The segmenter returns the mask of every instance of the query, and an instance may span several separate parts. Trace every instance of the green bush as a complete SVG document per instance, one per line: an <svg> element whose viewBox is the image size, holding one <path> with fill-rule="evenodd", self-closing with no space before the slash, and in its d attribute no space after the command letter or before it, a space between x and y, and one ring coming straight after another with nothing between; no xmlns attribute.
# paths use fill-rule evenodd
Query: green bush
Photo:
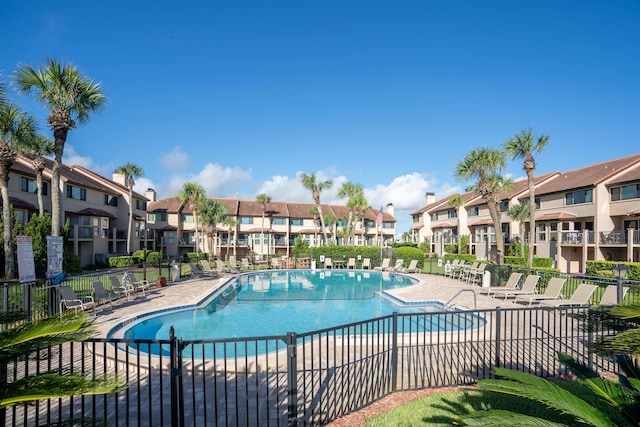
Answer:
<svg viewBox="0 0 640 427"><path fill-rule="evenodd" d="M414 246L404 246L402 247L398 247L393 250L393 257L396 259L403 259L405 268L409 264L411 260L418 260L418 268L421 269L423 268L424 260L424 252L416 247Z"/></svg>
<svg viewBox="0 0 640 427"><path fill-rule="evenodd" d="M139 263L136 257L130 256L115 256L107 258L107 263L109 267L116 268L122 268L129 267L135 265Z"/></svg>
<svg viewBox="0 0 640 427"><path fill-rule="evenodd" d="M455 259L462 260L466 262L472 262L477 261L476 255L472 254L465 254L449 253L443 256L445 264L447 260L451 261Z"/></svg>
<svg viewBox="0 0 640 427"><path fill-rule="evenodd" d="M154 265L158 265L163 258L163 253L156 251L146 250L146 262ZM132 257L138 261L135 263L141 263L145 261L145 250L138 250L133 253Z"/></svg>
<svg viewBox="0 0 640 427"><path fill-rule="evenodd" d="M587 261L586 270L586 274L590 276L598 276L607 275L604 277L613 277L612 268L617 264L623 264L627 269L626 280L640 280L640 263L634 262L598 261Z"/></svg>
<svg viewBox="0 0 640 427"><path fill-rule="evenodd" d="M69 274L76 274L82 272L81 260L80 256L70 253L63 253L63 271Z"/></svg>

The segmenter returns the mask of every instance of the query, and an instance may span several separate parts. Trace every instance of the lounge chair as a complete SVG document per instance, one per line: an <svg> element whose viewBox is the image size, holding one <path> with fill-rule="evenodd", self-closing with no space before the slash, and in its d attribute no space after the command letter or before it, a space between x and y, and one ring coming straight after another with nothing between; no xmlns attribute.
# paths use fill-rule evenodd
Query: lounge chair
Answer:
<svg viewBox="0 0 640 427"><path fill-rule="evenodd" d="M404 259L397 259L395 262L394 266L389 268L386 270L384 271L399 272L403 267L404 263Z"/></svg>
<svg viewBox="0 0 640 427"><path fill-rule="evenodd" d="M471 264L460 265L460 271L458 275L459 280L467 282L472 271L477 269L480 263L476 261Z"/></svg>
<svg viewBox="0 0 640 427"><path fill-rule="evenodd" d="M129 302L129 295L134 294L134 287L128 287L122 284L115 275L110 275L109 278L111 285L111 291L118 296L119 301L123 295L126 296Z"/></svg>
<svg viewBox="0 0 640 427"><path fill-rule="evenodd" d="M513 290L518 289L518 286L523 274L518 272L512 272L504 286L497 286L484 291L477 292L482 295L491 296L495 290L499 290L497 291L504 290Z"/></svg>
<svg viewBox="0 0 640 427"><path fill-rule="evenodd" d="M128 271L124 273L123 279L123 285L133 287L134 292L141 292L143 296L146 296L146 291L151 286L147 280L138 280L135 276L133 272Z"/></svg>
<svg viewBox="0 0 640 427"><path fill-rule="evenodd" d="M78 311L84 312L92 308L95 317L95 302L92 296L88 296L81 298L78 297L73 289L69 286L63 285L57 287L60 298L60 314L62 315L63 311L73 309L77 315Z"/></svg>
<svg viewBox="0 0 640 427"><path fill-rule="evenodd" d="M371 270L371 262L370 258L363 258L362 267L361 267L364 271L364 269Z"/></svg>
<svg viewBox="0 0 640 427"><path fill-rule="evenodd" d="M222 273L236 273L238 272L237 268L233 267L229 264L225 264L222 260L216 260L216 263L217 269L211 269L208 262L206 261L202 261L204 271L209 271L213 272L216 271ZM205 266L209 266L209 269L205 268Z"/></svg>
<svg viewBox="0 0 640 427"><path fill-rule="evenodd" d="M404 273L417 273L418 271L417 267L418 261L417 259L412 259L414 260L411 260L408 267L404 268L401 269L401 272Z"/></svg>
<svg viewBox="0 0 640 427"><path fill-rule="evenodd" d="M373 268L374 271L386 271L390 266L391 259L389 258L384 258L382 261L381 265Z"/></svg>
<svg viewBox="0 0 640 427"><path fill-rule="evenodd" d="M101 280L98 279L91 282L94 289L93 294L94 302L99 306L102 301L106 301L110 306L113 309L112 297L110 292L106 290Z"/></svg>
<svg viewBox="0 0 640 427"><path fill-rule="evenodd" d="M473 284L477 283L481 284L483 279L483 275L487 265L488 264L480 262L482 263L478 263L477 267L475 269L471 269L468 273L467 276L467 284L469 284L473 283Z"/></svg>
<svg viewBox="0 0 640 427"><path fill-rule="evenodd" d="M194 276L201 276L214 277L218 276L218 272L216 270L212 270L208 272L200 269L195 263L191 262L187 263L191 269L193 277Z"/></svg>
<svg viewBox="0 0 640 427"><path fill-rule="evenodd" d="M604 292L599 302L599 305L609 306L618 305L617 296L618 289L617 285L610 285L606 287ZM622 287L622 299L624 300L626 294L630 287Z"/></svg>
<svg viewBox="0 0 640 427"><path fill-rule="evenodd" d="M454 271L459 268L458 265L459 267L460 260L458 259L454 259L453 261L445 263L444 272L444 276L453 278L454 276Z"/></svg>
<svg viewBox="0 0 640 427"><path fill-rule="evenodd" d="M556 278L551 278L544 292L541 294L526 296L516 296L515 302L520 302L527 303L530 307L534 302L539 304L544 301L548 301L559 300L562 289L566 281L567 280L563 278L555 277Z"/></svg>
<svg viewBox="0 0 640 427"><path fill-rule="evenodd" d="M332 258L328 257L326 257L324 263L324 268L327 269L333 269L333 267Z"/></svg>
<svg viewBox="0 0 640 427"><path fill-rule="evenodd" d="M240 269L243 270L253 270L253 265L251 265L248 258L244 257L241 259Z"/></svg>
<svg viewBox="0 0 640 427"><path fill-rule="evenodd" d="M521 288L517 289L502 289L504 290L496 289L492 294L493 297L503 297L505 300L510 297L515 297L520 296L531 295L535 294L537 284L540 279L540 275L530 274L526 278Z"/></svg>
<svg viewBox="0 0 640 427"><path fill-rule="evenodd" d="M348 269L355 269L356 267L356 262L355 258L351 257L353 258L349 258L346 267Z"/></svg>
<svg viewBox="0 0 640 427"><path fill-rule="evenodd" d="M591 297L597 288L599 286L589 284L581 283L576 289L571 296L567 299L560 299L549 301L542 301L540 306L550 307L573 306L587 305Z"/></svg>

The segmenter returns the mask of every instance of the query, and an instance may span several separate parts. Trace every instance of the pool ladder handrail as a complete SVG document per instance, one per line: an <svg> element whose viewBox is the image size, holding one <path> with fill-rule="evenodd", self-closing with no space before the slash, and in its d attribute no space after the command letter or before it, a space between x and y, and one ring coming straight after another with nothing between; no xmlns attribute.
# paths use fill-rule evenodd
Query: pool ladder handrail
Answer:
<svg viewBox="0 0 640 427"><path fill-rule="evenodd" d="M474 296L474 310L477 310L477 294L475 290L473 289L461 289L451 298L445 303L444 307L445 309L455 307L450 303L453 301L461 294L465 292L471 292Z"/></svg>

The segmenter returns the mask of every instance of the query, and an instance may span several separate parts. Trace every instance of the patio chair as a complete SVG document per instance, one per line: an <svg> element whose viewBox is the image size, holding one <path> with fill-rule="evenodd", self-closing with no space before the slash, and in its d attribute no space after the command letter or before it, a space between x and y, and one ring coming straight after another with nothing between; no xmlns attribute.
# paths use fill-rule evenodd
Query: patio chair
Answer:
<svg viewBox="0 0 640 427"><path fill-rule="evenodd" d="M487 265L486 263L480 262L477 267L478 268L472 269L471 268L467 275L467 284L474 284L478 283L480 284L482 283L483 275Z"/></svg>
<svg viewBox="0 0 640 427"><path fill-rule="evenodd" d="M522 296L535 294L537 285L540 279L540 276L535 274L529 274L526 278L521 288L517 289L496 289L492 295L494 297L503 297L505 300L510 297Z"/></svg>
<svg viewBox="0 0 640 427"><path fill-rule="evenodd" d="M356 262L355 258L351 257L353 258L349 258L346 267L348 269L355 269L356 267Z"/></svg>
<svg viewBox="0 0 640 427"><path fill-rule="evenodd" d="M191 262L188 263L188 264L192 272L192 275L196 277L199 276L206 276L211 278L219 276L218 275L218 271L214 270L212 270L208 272L200 269L195 263Z"/></svg>
<svg viewBox="0 0 640 427"><path fill-rule="evenodd" d="M403 267L404 263L404 259L397 259L395 262L394 266L389 268L386 270L384 271L399 272Z"/></svg>
<svg viewBox="0 0 640 427"><path fill-rule="evenodd" d="M618 301L617 300L617 294L618 290L617 285L610 285L606 287L604 292L599 302L599 305L610 306L617 305ZM630 287L622 287L622 299L624 300L626 294Z"/></svg>
<svg viewBox="0 0 640 427"><path fill-rule="evenodd" d="M477 292L480 294L483 295L491 296L495 290L513 290L518 289L518 286L523 274L518 272L512 272L504 286L497 286L484 291Z"/></svg>
<svg viewBox="0 0 640 427"><path fill-rule="evenodd" d="M363 258L362 267L361 267L364 271L364 269L371 270L371 262L370 258Z"/></svg>
<svg viewBox="0 0 640 427"><path fill-rule="evenodd" d="M76 316L79 311L86 311L93 308L93 314L95 317L95 302L92 296L88 296L81 298L78 297L73 289L69 286L63 285L57 287L60 298L60 314L61 316L64 310L74 310Z"/></svg>
<svg viewBox="0 0 640 427"><path fill-rule="evenodd" d="M551 301L561 299L560 295L563 287L566 281L567 280L563 278L555 277L556 278L551 278L546 288L542 294L533 295L527 296L516 296L515 302L526 302L530 307L534 302L539 304L544 301Z"/></svg>
<svg viewBox="0 0 640 427"><path fill-rule="evenodd" d="M91 281L94 290L93 293L94 302L99 306L102 301L106 301L110 306L112 310L113 308L112 297L110 292L106 290L101 280L100 279Z"/></svg>
<svg viewBox="0 0 640 427"><path fill-rule="evenodd" d="M460 272L458 276L458 278L462 281L468 282L471 271L477 269L480 263L476 261L469 265L460 265Z"/></svg>
<svg viewBox="0 0 640 427"><path fill-rule="evenodd" d="M332 258L328 257L325 257L324 268L327 269L333 269L333 267Z"/></svg>
<svg viewBox="0 0 640 427"><path fill-rule="evenodd" d="M123 285L133 287L134 293L141 292L146 298L146 290L148 290L150 286L149 282L146 280L139 280L135 277L134 272L128 271L124 273L123 279Z"/></svg>
<svg viewBox="0 0 640 427"><path fill-rule="evenodd" d="M246 257L242 257L241 260L240 269L243 270L253 270L253 265L251 265L248 258Z"/></svg>
<svg viewBox="0 0 640 427"><path fill-rule="evenodd" d="M389 258L384 258L382 261L381 265L373 268L374 271L386 271L390 266L391 259Z"/></svg>
<svg viewBox="0 0 640 427"><path fill-rule="evenodd" d="M549 301L542 301L540 305L547 307L575 306L587 305L591 297L597 288L599 286L589 284L581 283L576 289L571 296L567 299L560 299Z"/></svg>
<svg viewBox="0 0 640 427"><path fill-rule="evenodd" d="M216 263L217 269L211 269L208 262L205 260L206 261L202 261L204 271L217 271L221 273L237 273L238 271L234 266L233 268L230 264L226 264L221 260L216 260ZM206 268L209 267L208 269Z"/></svg>
<svg viewBox="0 0 640 427"><path fill-rule="evenodd" d="M401 269L401 272L404 273L417 273L418 271L418 267L417 269L418 260L416 259L412 259L414 260L411 260L408 267L404 268Z"/></svg>
<svg viewBox="0 0 640 427"><path fill-rule="evenodd" d="M134 293L133 287L128 287L122 284L115 275L108 276L111 284L111 290L114 294L118 296L118 300L120 301L120 299L123 295L126 296L128 302L130 300L129 296Z"/></svg>
<svg viewBox="0 0 640 427"><path fill-rule="evenodd" d="M447 277L453 278L454 274L454 272L458 267L460 260L458 259L454 259L453 261L445 263L444 272L444 276Z"/></svg>

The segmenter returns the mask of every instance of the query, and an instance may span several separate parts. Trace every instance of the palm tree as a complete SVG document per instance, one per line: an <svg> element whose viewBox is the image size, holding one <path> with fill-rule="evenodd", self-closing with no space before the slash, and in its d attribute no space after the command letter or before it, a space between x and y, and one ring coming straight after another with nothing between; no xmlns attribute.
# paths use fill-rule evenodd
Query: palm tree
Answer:
<svg viewBox="0 0 640 427"><path fill-rule="evenodd" d="M536 164L533 153L539 154L543 151L550 138L550 135L541 135L534 141L533 131L530 129L520 131L520 134L516 134L513 138L505 143L505 151L514 159L519 158L523 158L523 168L527 176L529 196L529 209L530 237L529 241L530 249L528 255L527 262L528 268L532 268L534 247L535 245L535 213L536 209L535 202L535 193L534 172Z"/></svg>
<svg viewBox="0 0 640 427"><path fill-rule="evenodd" d="M530 218L529 205L523 203L519 203L511 206L507 213L512 219L519 222L519 230L521 238L520 247L520 254L523 259L525 255L524 241L525 225L525 221Z"/></svg>
<svg viewBox="0 0 640 427"><path fill-rule="evenodd" d="M45 163L44 158L54 154L54 141L43 135L38 135L33 139L27 142L26 152L32 157L32 166L35 172L36 178L36 187L39 215L41 218L44 214L43 190L43 174L45 167Z"/></svg>
<svg viewBox="0 0 640 427"><path fill-rule="evenodd" d="M478 179L473 190L477 193L486 201L494 226L496 241L496 245L499 257L504 253L504 243L501 226L499 207L498 193L504 188L501 184L505 181L499 174L506 166L505 154L499 150L488 148L480 148L473 150L466 155L465 158L457 163L454 172L455 177L460 180L465 181L472 179Z"/></svg>
<svg viewBox="0 0 640 427"><path fill-rule="evenodd" d="M27 376L7 384L7 366L17 358L23 358L35 348L55 347L66 342L80 342L91 337L95 331L93 325L84 314L70 313L52 316L36 322L28 322L0 331L0 410L0 419L5 419L6 407L36 401L42 399L52 399L72 396L113 393L126 389L128 385L116 376L105 376L98 373L88 376L64 370ZM1 313L0 323L7 325L24 319L24 313Z"/></svg>
<svg viewBox="0 0 640 427"><path fill-rule="evenodd" d="M214 199L203 199L199 204L198 209L202 217L203 226L208 237L208 246L209 260L213 259L215 249L214 238L217 233L217 224L221 222L224 217L227 213L227 210L225 205L219 201Z"/></svg>
<svg viewBox="0 0 640 427"><path fill-rule="evenodd" d="M256 196L256 202L261 204L262 210L262 217L261 234L261 238L260 243L261 253L264 254L263 243L264 245L264 224L267 204L271 202L271 197L264 193L262 193Z"/></svg>
<svg viewBox="0 0 640 427"><path fill-rule="evenodd" d="M106 97L102 90L101 85L81 74L75 66L70 64L63 65L50 58L45 65L37 69L24 65L17 70L15 81L21 93L35 94L39 102L45 105L50 111L47 121L49 127L53 130L54 142L54 157L52 169L51 193L52 209L52 236L60 236L60 217L61 213L60 196L60 170L64 148L68 132L79 124L85 123L89 120L90 114L99 110L105 106Z"/></svg>
<svg viewBox="0 0 640 427"><path fill-rule="evenodd" d="M362 186L359 184L354 184L346 181L339 190L337 196L343 198L348 198L346 206L349 210L346 229L345 230L345 237L347 240L353 235L353 231L355 228L355 219L357 218L357 214L368 206ZM355 239L352 240L352 245L355 245Z"/></svg>
<svg viewBox="0 0 640 427"><path fill-rule="evenodd" d="M318 213L321 223L321 229L325 243L328 241L327 235L325 227L321 204L320 203L320 194L322 190L331 188L332 184L333 184L331 180L327 180L322 182L318 182L315 172L309 175L303 173L301 179L304 187L312 192L312 197L318 209Z"/></svg>
<svg viewBox="0 0 640 427"><path fill-rule="evenodd" d="M465 204L465 200L458 193L449 197L448 202L449 205L454 207L456 210L458 218L459 218L459 209ZM458 240L457 245L457 253L460 254L462 253L462 245L460 241L460 227L457 227Z"/></svg>
<svg viewBox="0 0 640 427"><path fill-rule="evenodd" d="M229 233L229 237L227 240L227 254L229 254L230 249L231 235L235 235L236 228L239 223L237 219L233 217L229 216L225 216L223 220L223 226L224 224L227 228L228 226ZM234 256L236 255L236 251L237 245L234 238Z"/></svg>
<svg viewBox="0 0 640 427"><path fill-rule="evenodd" d="M199 205L206 199L206 193L203 187L194 182L185 182L178 194L178 198L181 203L186 204L188 203L193 213L195 230L194 235L194 241L196 256L199 251L198 226L198 217L197 217Z"/></svg>
<svg viewBox="0 0 640 427"><path fill-rule="evenodd" d="M22 111L15 105L8 102L0 102L0 192L2 196L4 249L5 257L5 278L16 278L16 272L12 240L12 227L9 196L8 192L9 174L11 167L15 161L18 151L22 150L27 141L35 138L35 118Z"/></svg>
<svg viewBox="0 0 640 427"><path fill-rule="evenodd" d="M133 188L135 184L134 178L142 176L144 172L143 172L142 168L133 163L129 162L124 165L118 167L114 172L123 175L125 178L126 187L128 188L128 196L129 214L128 223L127 246L127 251L130 255L132 252L131 248L133 227Z"/></svg>
<svg viewBox="0 0 640 427"><path fill-rule="evenodd" d="M331 241L333 244L337 244L336 237L337 239L337 234L335 229L335 225L338 223L339 219L336 215L332 213L329 213L325 215L323 220L327 227L329 227L332 231L332 237Z"/></svg>

